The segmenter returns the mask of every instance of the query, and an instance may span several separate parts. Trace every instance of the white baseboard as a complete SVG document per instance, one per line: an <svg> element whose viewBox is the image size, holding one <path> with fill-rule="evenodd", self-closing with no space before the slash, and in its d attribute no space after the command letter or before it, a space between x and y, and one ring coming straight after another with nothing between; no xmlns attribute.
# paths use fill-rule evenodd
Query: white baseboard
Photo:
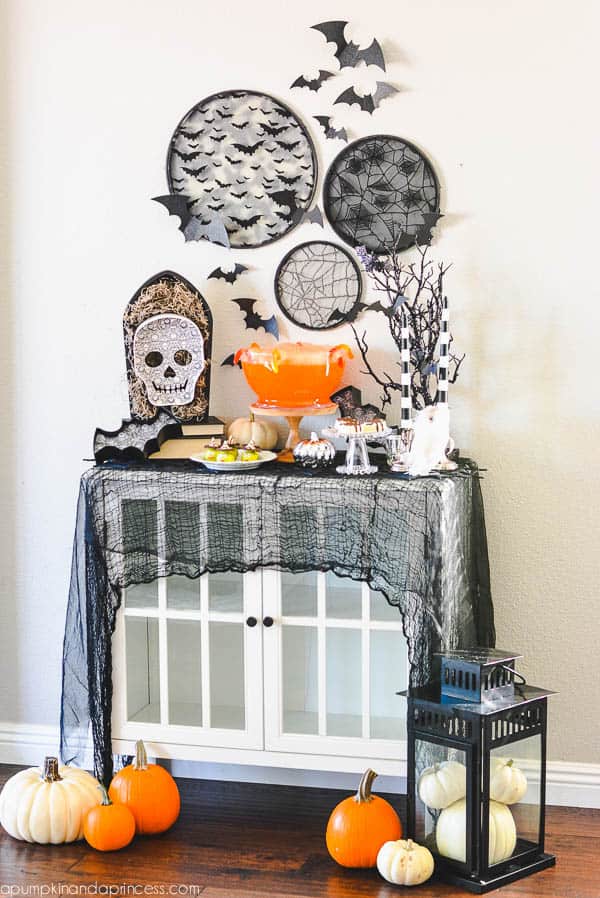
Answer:
<svg viewBox="0 0 600 898"><path fill-rule="evenodd" d="M277 767L189 761L184 760L170 762L175 775L207 779L340 788L354 788L357 777L353 774L330 771L301 769L297 766L298 756L294 756L294 767L281 766ZM586 808L600 808L600 764L553 761L549 761L547 767L547 804ZM53 726L0 722L0 764L40 765L45 755L58 755L59 743L59 729ZM378 782L381 791L403 791L404 777L382 776ZM86 766L91 767L91 750L86 751Z"/></svg>

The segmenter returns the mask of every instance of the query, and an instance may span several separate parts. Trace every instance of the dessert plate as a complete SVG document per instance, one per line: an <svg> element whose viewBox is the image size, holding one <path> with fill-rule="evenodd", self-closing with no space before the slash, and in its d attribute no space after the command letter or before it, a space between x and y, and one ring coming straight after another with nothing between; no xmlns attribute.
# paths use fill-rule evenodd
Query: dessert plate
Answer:
<svg viewBox="0 0 600 898"><path fill-rule="evenodd" d="M226 462L208 461L204 459L199 455L192 455L190 459L203 465L209 470L219 472L237 472L257 469L258 467L275 459L278 455L272 451L260 450L259 455L259 459L252 461L244 461Z"/></svg>

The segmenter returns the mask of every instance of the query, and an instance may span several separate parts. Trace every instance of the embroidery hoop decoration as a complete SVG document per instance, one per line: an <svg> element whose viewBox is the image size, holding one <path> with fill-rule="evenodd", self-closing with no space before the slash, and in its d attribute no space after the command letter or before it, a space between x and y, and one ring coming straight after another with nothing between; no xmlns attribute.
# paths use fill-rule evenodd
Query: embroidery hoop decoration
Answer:
<svg viewBox="0 0 600 898"><path fill-rule="evenodd" d="M286 318L296 325L308 330L329 330L350 322L354 320L359 310L363 289L362 271L356 261L346 249L338 244L324 240L311 240L293 247L283 258L277 268L274 280L274 290L277 303ZM284 303L282 279L290 262L294 260L294 256L308 247L315 247L317 246L333 247L350 265L354 274L356 287L354 300L351 306L342 313L334 321L330 321L330 315L326 319L327 323L316 325L300 320L294 316L290 306ZM335 300L333 300L331 314L335 313L337 306ZM309 263L311 259L305 259L305 263Z"/></svg>
<svg viewBox="0 0 600 898"><path fill-rule="evenodd" d="M352 247L364 244L371 253L386 254L394 240L400 237L397 248L401 250L414 246L415 242L424 245L431 243L431 231L440 216L440 186L433 165L420 148L403 138L391 135L371 135L357 140L344 147L331 163L325 177L323 192L324 211L329 222L339 238ZM375 182L369 186L370 170L367 174L367 184L360 184L359 201L354 204L344 203L344 190L335 185L346 175L346 193L352 185L349 179L361 172L351 172L351 163L358 155L359 161L368 159L357 152L376 142L383 144L383 153L398 150L410 157L397 164L390 161L385 172L374 173ZM355 216L345 217L335 205L341 205L345 212L351 211L351 205L358 206L356 225L352 228L348 223ZM359 216L366 205L368 211L362 214L367 221L369 215L376 226L369 232L367 223L361 234ZM422 166L422 183L416 186L409 181L419 167ZM384 181L391 177L400 181L397 187ZM414 165L414 171L402 172L402 165ZM410 194L415 203L411 205L401 194ZM397 221L405 216L404 228L397 228ZM395 198L386 203L386 187L388 195L392 194ZM386 242L382 233L390 223ZM368 190L373 199L364 198ZM390 177L389 171L392 165L394 170ZM375 230L378 224L380 233Z"/></svg>
<svg viewBox="0 0 600 898"><path fill-rule="evenodd" d="M290 120L290 127L297 127L305 140L310 157L311 170L304 175L307 181L312 176L312 183L309 196L294 208L290 208L289 225L283 230L258 242L235 243L236 231L228 231L231 249L251 249L270 244L285 236L301 222L303 213L309 209L314 199L318 180L318 162L314 143L306 126L300 117L284 102L271 95L258 90L242 89L233 89L212 94L202 99L191 107L180 120L174 130L168 147L166 163L166 173L169 190L172 195L186 196L185 191L178 189L174 182L172 163L176 141L187 123L194 113L211 103L229 98L238 99L245 96L256 97L269 101L280 107ZM229 125L229 134L233 141L227 141L227 149L235 139L242 140L244 131L239 130L232 132L233 125ZM273 138L267 137L262 142L267 143ZM221 120L224 129L227 120ZM261 172L261 188L264 187ZM280 189L282 192L285 187L285 183Z"/></svg>

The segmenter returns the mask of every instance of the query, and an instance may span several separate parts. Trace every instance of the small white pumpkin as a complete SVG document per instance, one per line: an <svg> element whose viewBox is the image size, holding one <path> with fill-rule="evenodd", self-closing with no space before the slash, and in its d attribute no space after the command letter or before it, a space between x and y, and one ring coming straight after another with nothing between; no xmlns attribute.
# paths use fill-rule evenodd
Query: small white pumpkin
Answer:
<svg viewBox="0 0 600 898"><path fill-rule="evenodd" d="M461 799L442 811L437 822L436 831L437 850L440 855L462 862L466 862L466 799ZM492 800L489 805L489 864L493 865L509 858L512 854L516 845L516 826L510 809L505 805Z"/></svg>
<svg viewBox="0 0 600 898"><path fill-rule="evenodd" d="M428 808L442 810L456 801L466 796L466 768L462 763L450 760L426 768L421 774L418 783L418 793L421 800Z"/></svg>
<svg viewBox="0 0 600 898"><path fill-rule="evenodd" d="M229 427L227 433L228 440L232 443L244 446L252 442L259 448L266 450L271 450L276 446L278 438L278 433L275 427L269 423L263 420L259 421L255 419L254 415L250 414L249 418L239 418L233 421Z"/></svg>
<svg viewBox="0 0 600 898"><path fill-rule="evenodd" d="M47 757L43 767L34 767L19 772L8 779L0 795L0 825L14 838L37 844L55 844L71 842L83 838L83 824L88 811L101 803L102 799L98 781L87 771L68 766L59 766L57 758Z"/></svg>
<svg viewBox="0 0 600 898"><path fill-rule="evenodd" d="M377 868L382 877L390 883L405 886L419 885L430 878L434 870L434 862L432 854L427 848L409 840L401 840L385 842L377 855Z"/></svg>
<svg viewBox="0 0 600 898"><path fill-rule="evenodd" d="M490 772L490 799L509 805L519 802L524 796L527 790L527 780L522 770L514 764L512 759L496 757L491 759Z"/></svg>

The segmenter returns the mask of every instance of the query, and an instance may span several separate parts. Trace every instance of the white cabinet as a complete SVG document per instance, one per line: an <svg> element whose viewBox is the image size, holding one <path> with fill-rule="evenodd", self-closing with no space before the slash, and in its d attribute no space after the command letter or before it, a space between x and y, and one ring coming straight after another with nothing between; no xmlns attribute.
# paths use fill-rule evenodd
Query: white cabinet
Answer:
<svg viewBox="0 0 600 898"><path fill-rule="evenodd" d="M208 574L195 581L176 576L125 590L113 643L113 741L115 751L128 751L136 737L149 741L155 754L165 757L235 763L353 771L375 762L379 772L398 774L405 755L405 701L395 694L407 684L408 660L400 613L366 585L327 573L291 574L265 570L243 574Z"/></svg>

